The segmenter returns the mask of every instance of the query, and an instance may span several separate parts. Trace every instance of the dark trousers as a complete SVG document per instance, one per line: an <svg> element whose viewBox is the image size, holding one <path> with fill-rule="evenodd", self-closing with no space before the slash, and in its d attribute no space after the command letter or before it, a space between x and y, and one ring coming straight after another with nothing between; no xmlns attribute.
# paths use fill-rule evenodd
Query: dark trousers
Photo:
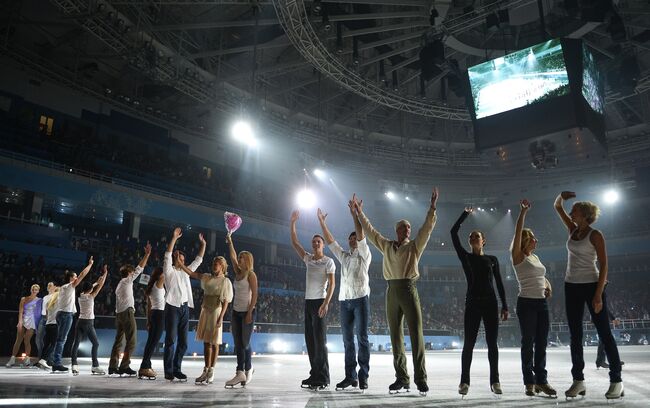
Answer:
<svg viewBox="0 0 650 408"><path fill-rule="evenodd" d="M496 297L482 298L467 299L466 304L464 318L464 343L462 353L462 362L461 383L470 384L470 369L473 355L473 351L477 338L482 319L484 325L486 341L488 349L488 358L490 369L490 384L499 382L498 359L498 344L497 346L499 312Z"/></svg>
<svg viewBox="0 0 650 408"><path fill-rule="evenodd" d="M310 362L310 376L312 383L321 384L330 384L328 354L326 345L327 341L326 336L326 319L318 316L318 311L324 300L325 299L307 299L305 302L304 324L305 322L305 340Z"/></svg>
<svg viewBox="0 0 650 408"><path fill-rule="evenodd" d="M400 279L398 280L389 280L386 292L386 311L393 354L393 361L396 379L407 385L410 381L407 369L407 362L405 349L403 325L405 319L408 326L411 342L414 372L414 379L416 383L428 381L425 362L425 347L423 333L422 317L419 296L415 281L408 279Z"/></svg>
<svg viewBox="0 0 650 408"><path fill-rule="evenodd" d="M524 384L547 384L546 355L546 349L548 341L548 335L550 323L547 299L536 299L519 297L517 303L517 314L520 326L521 336L521 355L523 379Z"/></svg>
<svg viewBox="0 0 650 408"><path fill-rule="evenodd" d="M152 309L149 319L148 338L144 350L140 369L147 369L151 368L151 358L157 347L163 332L165 323L165 312L162 310L158 310Z"/></svg>
<svg viewBox="0 0 650 408"><path fill-rule="evenodd" d="M54 351L53 362L55 366L62 366L62 357L64 349L68 334L71 328L73 321L73 312L65 312L59 311L56 316L57 326L57 337L55 346Z"/></svg>
<svg viewBox="0 0 650 408"><path fill-rule="evenodd" d="M596 365L602 365L602 364L607 362L608 364L607 356L605 351L605 347L603 342L599 340L596 357Z"/></svg>
<svg viewBox="0 0 650 408"><path fill-rule="evenodd" d="M57 324L50 324L45 326L45 332L42 351L39 357L47 362L51 365L53 357L53 353L58 333L58 328Z"/></svg>
<svg viewBox="0 0 650 408"><path fill-rule="evenodd" d="M75 337L71 354L72 365L77 365L77 358L79 345L87 337L90 341L92 345L91 353L92 359L92 367L99 367L99 363L97 358L99 343L94 324L94 319L78 319L76 324Z"/></svg>
<svg viewBox="0 0 650 408"><path fill-rule="evenodd" d="M189 308L186 302L179 307L176 307L169 304L165 305L165 329L166 335L164 349L164 370L165 374L170 375L174 373L181 372L181 368L183 357L187 349L187 336L189 325ZM177 344L175 348L175 341Z"/></svg>
<svg viewBox="0 0 650 408"><path fill-rule="evenodd" d="M369 360L370 356L368 336L369 306L369 300L368 295L360 298L348 300L340 301L340 313L341 327L345 353L345 377L349 379L355 379L360 378L367 381L369 373ZM357 364L357 356L354 338L355 333L356 335L359 349L358 356L359 371L357 376L356 368Z"/></svg>
<svg viewBox="0 0 650 408"><path fill-rule="evenodd" d="M611 382L621 382L621 364L617 346L609 324L609 316L605 291L603 291L602 299L603 307L600 313L595 314L592 304L593 297L596 291L597 283L584 283L580 284L565 282L565 304L571 341L572 375L574 380L584 381L583 369L585 365L583 351L583 319L584 307L586 303L600 340L603 342L606 354L610 364L609 378Z"/></svg>
<svg viewBox="0 0 650 408"><path fill-rule="evenodd" d="M252 322L248 324L245 321L247 312L238 312L233 310L231 321L231 330L234 341L234 347L237 358L237 371L247 371L251 369L252 365L252 350L250 346L250 340L252 335L254 323L256 318L256 309L254 309L252 313Z"/></svg>

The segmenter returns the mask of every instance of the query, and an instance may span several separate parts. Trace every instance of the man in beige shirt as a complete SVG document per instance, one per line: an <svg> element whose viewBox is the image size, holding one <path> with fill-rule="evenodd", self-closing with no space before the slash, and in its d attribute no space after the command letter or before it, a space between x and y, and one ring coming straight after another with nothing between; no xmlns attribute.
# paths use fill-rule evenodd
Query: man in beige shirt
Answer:
<svg viewBox="0 0 650 408"><path fill-rule="evenodd" d="M436 219L436 205L438 197L438 189L434 188L431 197L430 206L423 225L414 240L410 241L411 226L407 220L401 220L396 223L396 240L389 240L375 230L363 211L363 202L353 196L354 205L365 234L369 241L383 254L383 274L388 283L386 295L386 310L392 346L396 381L389 386L389 393L396 393L403 389L407 390L411 387L407 367L404 343L403 322L405 317L409 329L411 341L414 367L414 380L420 393L424 395L428 392L427 377L425 363L424 345L421 308L416 283L419 276L418 263L427 244L434 227Z"/></svg>

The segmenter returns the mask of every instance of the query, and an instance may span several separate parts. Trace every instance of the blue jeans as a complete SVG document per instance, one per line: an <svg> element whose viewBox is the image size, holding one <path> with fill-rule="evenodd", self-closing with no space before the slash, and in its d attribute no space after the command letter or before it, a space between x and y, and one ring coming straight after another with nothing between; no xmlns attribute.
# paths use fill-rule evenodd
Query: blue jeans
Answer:
<svg viewBox="0 0 650 408"><path fill-rule="evenodd" d="M369 362L370 354L368 336L369 308L369 300L368 296L355 299L340 301L340 315L341 325L345 354L345 377L348 379L358 379L367 380L369 373ZM357 365L357 356L354 339L356 333L359 350L358 355L359 372L357 377L356 367Z"/></svg>
<svg viewBox="0 0 650 408"><path fill-rule="evenodd" d="M73 312L67 312L59 311L56 316L57 326L58 327L56 344L54 350L54 354L53 361L55 366L62 366L62 357L63 351L67 338L69 332L71 328L73 321Z"/></svg>
<svg viewBox="0 0 650 408"><path fill-rule="evenodd" d="M171 375L174 373L181 372L181 366L184 355L187 349L187 336L189 325L189 308L186 302L179 307L176 307L169 304L165 304L165 329L166 333L164 349L164 374ZM174 346L176 339L178 343L174 351Z"/></svg>
<svg viewBox="0 0 650 408"><path fill-rule="evenodd" d="M231 321L231 330L234 340L234 346L237 359L237 371L250 370L252 366L251 355L252 357L252 350L250 346L250 341L256 316L256 309L254 309L252 313L252 321L249 325L245 323L247 312L238 312L233 310Z"/></svg>
<svg viewBox="0 0 650 408"><path fill-rule="evenodd" d="M36 332L35 341L38 351L39 355L43 354L44 344L44 340L46 332L46 328L45 326L46 320L46 316L41 316Z"/></svg>
<svg viewBox="0 0 650 408"><path fill-rule="evenodd" d="M526 298L518 297L516 310L520 326L521 334L521 355L523 379L525 385L532 384L547 384L546 355L546 351L548 340L549 326L550 326L548 305L546 299L540 299Z"/></svg>

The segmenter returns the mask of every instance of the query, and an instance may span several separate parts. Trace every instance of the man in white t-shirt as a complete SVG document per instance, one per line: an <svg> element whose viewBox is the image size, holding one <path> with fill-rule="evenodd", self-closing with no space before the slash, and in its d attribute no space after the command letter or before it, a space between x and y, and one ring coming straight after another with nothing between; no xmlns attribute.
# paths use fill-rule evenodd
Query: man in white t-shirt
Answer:
<svg viewBox="0 0 650 408"><path fill-rule="evenodd" d="M109 363L109 375L115 374L132 376L137 373L130 368L130 357L135 349L137 341L137 328L134 315L135 309L133 290L133 284L143 271L148 261L152 247L148 241L144 249L144 255L137 266L134 269L133 265L125 265L120 268L121 279L118 284L115 290L116 298L116 334ZM118 368L119 356L123 340L125 340L125 347L121 363Z"/></svg>
<svg viewBox="0 0 650 408"><path fill-rule="evenodd" d="M189 276L180 267L185 264L185 255L182 251L173 249L177 241L182 235L181 228L176 228L168 245L163 262L163 269L166 291L165 302L165 334L164 357L164 375L167 380L175 380L186 381L187 377L181 370L182 361L187 348L187 334L189 327L189 309L194 307L192 290ZM206 247L206 241L199 233L200 249L195 259L188 267L191 271L195 272L202 262Z"/></svg>
<svg viewBox="0 0 650 408"><path fill-rule="evenodd" d="M336 267L334 261L323 254L325 242L322 236L314 235L311 242L313 254L307 253L298 241L296 229L296 223L299 217L299 211L293 211L290 225L292 245L305 264L306 268L305 317L305 339L311 367L310 376L302 382L301 387L320 389L327 387L330 381L326 333L326 317L335 286L335 273Z"/></svg>
<svg viewBox="0 0 650 408"><path fill-rule="evenodd" d="M368 272L371 260L371 254L366 239L354 208L353 201L349 201L349 206L356 229L348 237L349 250L345 251L334 238L326 223L327 214L318 209L318 216L325 240L329 247L341 264L341 279L339 293L341 327L345 353L345 379L336 385L336 389L340 390L352 386L364 390L368 388L369 359L370 355L368 336L369 306L369 297L370 289ZM359 348L358 356L359 372L356 372L357 358L354 339L355 329Z"/></svg>
<svg viewBox="0 0 650 408"><path fill-rule="evenodd" d="M73 317L76 312L75 295L75 289L81 283L92 267L93 263L93 257L91 256L86 267L80 272L79 276L73 271L66 270L64 277L65 284L60 287L57 304L57 313L56 317L57 327L57 338L54 350L52 372L68 372L68 368L62 365L62 359L63 349L73 322Z"/></svg>

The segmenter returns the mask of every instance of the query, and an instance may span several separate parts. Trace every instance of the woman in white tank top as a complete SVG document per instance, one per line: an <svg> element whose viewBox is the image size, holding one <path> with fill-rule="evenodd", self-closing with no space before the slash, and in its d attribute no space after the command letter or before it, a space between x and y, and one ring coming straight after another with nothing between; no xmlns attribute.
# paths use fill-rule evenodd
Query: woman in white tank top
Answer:
<svg viewBox="0 0 650 408"><path fill-rule="evenodd" d="M148 336L144 351L142 360L138 375L140 379L147 378L145 379L156 380L156 372L152 369L151 358L158 345L164 329L165 290L164 287L164 275L162 267L156 267L151 275L149 282L145 291L147 298L147 324Z"/></svg>
<svg viewBox="0 0 650 408"><path fill-rule="evenodd" d="M551 286L545 276L546 269L537 256L533 254L538 242L532 230L524 227L525 216L531 206L528 200L521 200L520 205L520 210L511 247L511 258L519 286L519 294L517 304L517 313L522 337L521 350L522 370L526 396L533 396L537 393L542 392L551 397L557 396L556 390L547 383L546 358L546 349L550 324L548 305L546 299L551 293Z"/></svg>
<svg viewBox="0 0 650 408"><path fill-rule="evenodd" d="M250 344L256 313L256 305L258 294L258 283L254 268L254 259L252 254L247 251L236 252L230 234L226 238L229 248L230 259L235 272L233 308L231 322L231 329L235 344L235 351L237 358L237 365L235 377L226 382L226 387L233 387L238 384L246 385L250 383L254 370L252 366L252 351Z"/></svg>
<svg viewBox="0 0 650 408"><path fill-rule="evenodd" d="M98 351L99 343L94 324L95 315L94 314L94 300L104 286L108 271L107 265L104 265L99 279L94 284L89 281L83 281L82 286L81 293L78 299L80 312L78 318L75 328L75 335L71 353L71 362L73 375L79 375L79 367L77 363L77 357L79 345L87 337L90 341L92 345L91 351L92 361L91 375L104 375L105 371L99 366L98 357Z"/></svg>
<svg viewBox="0 0 650 408"><path fill-rule="evenodd" d="M617 346L609 325L609 314L607 307L605 288L608 273L607 256L604 236L600 231L592 229L591 225L597 220L600 210L594 203L584 201L575 203L568 215L564 209L563 204L564 200L576 197L574 192L564 191L556 198L554 206L569 233L567 244L568 255L565 279L565 305L571 340L571 350L573 385L564 393L568 398L586 394L586 387L584 382L583 329L582 319L586 303L600 339L604 344L607 357L610 362L610 386L604 396L608 399L617 399L625 395L621 374L621 364Z"/></svg>

